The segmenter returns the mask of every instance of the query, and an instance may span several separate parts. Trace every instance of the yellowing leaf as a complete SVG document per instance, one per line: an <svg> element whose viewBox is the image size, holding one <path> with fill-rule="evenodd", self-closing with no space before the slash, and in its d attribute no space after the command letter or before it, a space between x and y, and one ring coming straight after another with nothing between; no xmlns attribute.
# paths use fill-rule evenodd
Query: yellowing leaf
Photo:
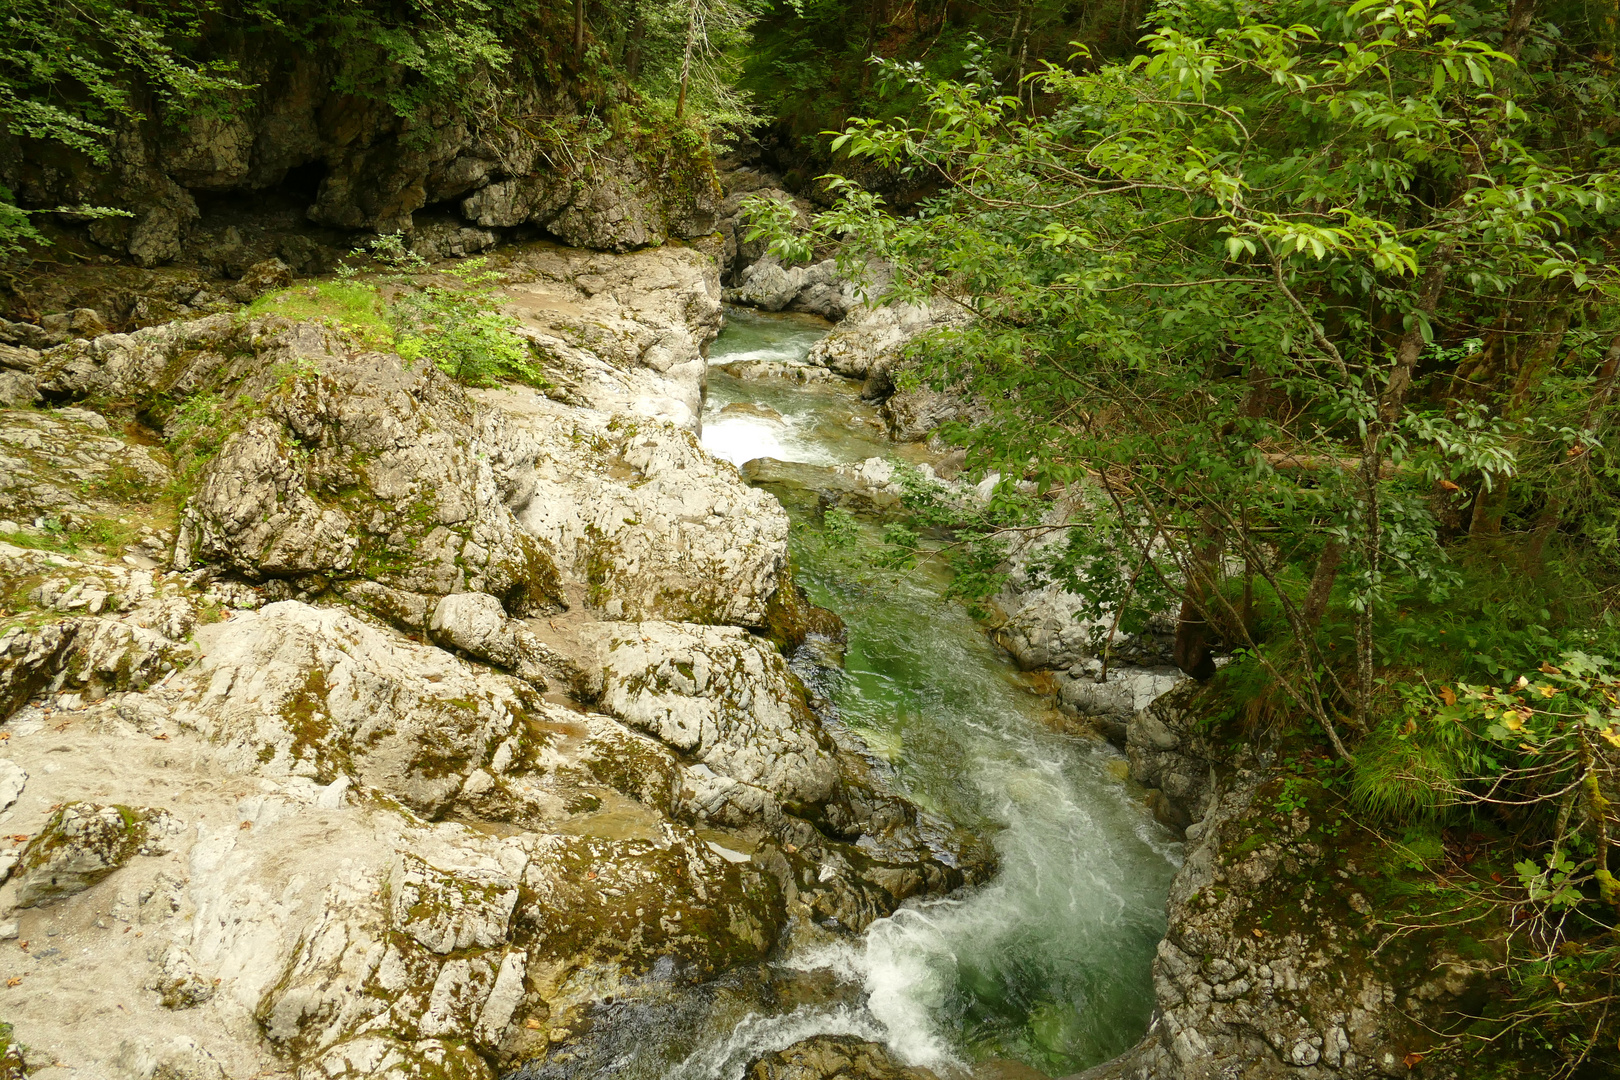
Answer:
<svg viewBox="0 0 1620 1080"><path fill-rule="evenodd" d="M1455 692L1448 686L1442 686L1440 689L1440 695L1446 706L1454 706L1457 700Z"/></svg>
<svg viewBox="0 0 1620 1080"><path fill-rule="evenodd" d="M1505 727L1512 731L1516 731L1521 730L1524 726L1524 722L1517 713L1510 713L1503 717L1502 722Z"/></svg>
<svg viewBox="0 0 1620 1080"><path fill-rule="evenodd" d="M1538 688L1542 696L1546 698L1550 698L1554 696L1558 693L1557 689L1550 685L1544 685Z"/></svg>

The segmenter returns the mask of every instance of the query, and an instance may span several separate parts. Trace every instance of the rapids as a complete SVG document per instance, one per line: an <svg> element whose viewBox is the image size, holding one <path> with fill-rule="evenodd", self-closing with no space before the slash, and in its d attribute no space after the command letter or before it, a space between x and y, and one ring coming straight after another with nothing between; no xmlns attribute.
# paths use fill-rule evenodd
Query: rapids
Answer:
<svg viewBox="0 0 1620 1080"><path fill-rule="evenodd" d="M1149 965L1165 926L1164 903L1182 848L1143 808L1128 785L1124 757L1104 741L1062 733L1050 700L999 651L959 603L946 599L944 576L926 569L890 572L873 560L881 528L841 518L831 529L816 508L790 505L795 572L815 603L838 612L849 629L841 668L802 648L792 665L818 696L834 736L865 753L921 808L995 840L1002 866L991 883L955 896L907 905L854 940L813 926L795 927L782 953L768 964L741 969L689 992L610 1006L593 1018L595 1035L576 1056L524 1072L524 1080L612 1077L633 1080L740 1080L751 1059L818 1034L852 1035L886 1044L896 1057L954 1080L1027 1080L1076 1072L1125 1051L1145 1032L1153 1002ZM889 443L879 417L848 384L743 381L718 369L741 359L800 362L826 327L817 320L730 310L726 328L711 348L703 444L713 454L739 465L757 456L822 465L884 457L922 461L926 450Z"/></svg>
<svg viewBox="0 0 1620 1080"><path fill-rule="evenodd" d="M816 603L838 612L850 630L843 671L797 665L833 704L839 722L891 766L901 789L920 806L995 837L1003 865L994 882L962 897L911 905L872 926L858 942L831 941L790 950L779 966L800 972L823 971L862 990L855 1005L821 1010L821 1030L875 1035L906 1061L944 1071L1009 1058L1058 1076L1107 1059L1130 1047L1145 1029L1153 1003L1148 964L1164 928L1164 900L1181 848L1131 797L1120 754L1105 743L1062 734L1049 722L1051 706L993 645L960 605L943 599L944 580L925 572L895 573L874 569L858 542L830 542L815 514L794 512L793 551L800 579ZM875 415L844 385L743 382L715 369L741 359L801 361L821 330L813 321L733 310L712 351L704 446L736 464L761 456L820 464L912 456L919 448L889 444ZM759 1049L810 1035L811 1010L801 1007L774 1021L754 1017L736 1032ZM738 403L764 405L782 416L780 422L725 407ZM686 1076L720 1076L722 1072L687 1069Z"/></svg>

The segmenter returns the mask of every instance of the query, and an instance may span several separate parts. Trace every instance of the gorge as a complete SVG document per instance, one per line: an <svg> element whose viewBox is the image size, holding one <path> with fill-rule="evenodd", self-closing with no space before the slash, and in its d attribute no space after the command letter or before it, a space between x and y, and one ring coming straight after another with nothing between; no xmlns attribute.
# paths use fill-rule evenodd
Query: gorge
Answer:
<svg viewBox="0 0 1620 1080"><path fill-rule="evenodd" d="M0 1080L651 1080L1599 1080L1619 1074L1620 500L1613 5L1604 0L1201 0L981 3L376 0L16 0L0 25Z"/></svg>

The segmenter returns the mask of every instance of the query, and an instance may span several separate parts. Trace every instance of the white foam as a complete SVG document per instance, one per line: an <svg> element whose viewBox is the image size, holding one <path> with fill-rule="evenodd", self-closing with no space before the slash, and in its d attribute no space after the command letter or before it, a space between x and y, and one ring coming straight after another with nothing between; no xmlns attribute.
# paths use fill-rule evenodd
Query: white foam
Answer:
<svg viewBox="0 0 1620 1080"><path fill-rule="evenodd" d="M884 1034L873 1021L857 1010L842 1006L826 1007L801 1006L788 1013L776 1016L748 1015L735 1025L724 1042L706 1044L675 1066L667 1075L667 1080L741 1080L748 1063L765 1054L785 1049L800 1041L819 1035L851 1036L872 1041L880 1041Z"/></svg>

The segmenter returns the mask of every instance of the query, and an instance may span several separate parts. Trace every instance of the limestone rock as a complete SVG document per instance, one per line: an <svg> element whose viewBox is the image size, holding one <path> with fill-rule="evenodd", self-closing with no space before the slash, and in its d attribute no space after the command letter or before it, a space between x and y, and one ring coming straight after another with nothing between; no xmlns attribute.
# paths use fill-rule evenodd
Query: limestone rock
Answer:
<svg viewBox="0 0 1620 1080"><path fill-rule="evenodd" d="M443 647L457 649L510 670L541 689L546 689L546 676L572 678L573 671L570 662L531 633L522 621L509 618L497 599L483 593L461 593L444 597L438 603L428 624L429 635Z"/></svg>
<svg viewBox="0 0 1620 1080"><path fill-rule="evenodd" d="M483 443L491 448L490 461L522 526L557 554L559 565L585 584L587 604L612 618L654 618L763 627L786 562L789 521L772 496L743 484L732 466L708 457L691 434L663 424L617 417L607 421L574 411L516 411L515 407L487 413ZM497 395L485 394L483 401L500 404Z"/></svg>
<svg viewBox="0 0 1620 1080"><path fill-rule="evenodd" d="M225 1071L213 1054L193 1038L183 1035L177 1035L154 1047L142 1046L129 1041L123 1044L116 1060L121 1072L138 1080L227 1080Z"/></svg>
<svg viewBox="0 0 1620 1080"><path fill-rule="evenodd" d="M1105 682L1097 683L1096 676L1101 669L1101 660L1092 659L1075 665L1057 677L1060 701L1083 716L1105 718L1120 725L1186 680L1186 676L1174 667L1141 668L1111 665Z"/></svg>
<svg viewBox="0 0 1620 1080"><path fill-rule="evenodd" d="M34 693L46 687L80 689L94 700L112 691L141 690L189 658L189 651L153 630L108 618L64 618L31 631L16 625L0 636L0 719L11 714Z"/></svg>
<svg viewBox="0 0 1620 1080"><path fill-rule="evenodd" d="M19 798L27 782L27 773L13 761L0 758L0 813L8 810Z"/></svg>
<svg viewBox="0 0 1620 1080"><path fill-rule="evenodd" d="M923 333L942 328L965 325L969 318L962 310L953 306L902 305L863 307L853 312L830 333L812 346L807 358L809 362L823 365L846 377L865 378L892 365L905 345Z"/></svg>
<svg viewBox="0 0 1620 1080"><path fill-rule="evenodd" d="M924 1068L904 1066L896 1062L882 1045L853 1037L824 1035L802 1040L782 1050L769 1053L749 1064L747 1072L748 1080L937 1080L936 1073Z"/></svg>
<svg viewBox="0 0 1620 1080"><path fill-rule="evenodd" d="M1173 612L1157 616L1143 633L1130 634L1116 627L1112 611L1093 612L1085 598L1065 590L1060 583L1043 582L1031 589L1027 567L1040 556L1043 544L1029 544L1014 553L1014 569L998 602L1009 615L996 635L998 643L1009 651L1019 666L1027 670L1050 668L1069 669L1097 658L1105 646L1109 648L1112 663L1160 668L1170 663L1175 626ZM1061 540L1061 531L1052 535Z"/></svg>
<svg viewBox="0 0 1620 1080"><path fill-rule="evenodd" d="M773 819L781 803L810 808L836 798L840 774L833 746L810 711L802 688L772 645L737 628L646 622L630 625L604 624L586 633L585 640L594 644L601 677L600 702L605 711L656 737L691 762L682 796L685 811L694 818L738 825Z"/></svg>
<svg viewBox="0 0 1620 1080"><path fill-rule="evenodd" d="M1152 802L1157 816L1170 827L1182 829L1204 817L1214 792L1212 770L1218 755L1198 725L1197 697L1198 683L1185 679L1175 682L1177 688L1160 696L1131 716L1126 726L1126 751L1133 779L1163 794Z"/></svg>
<svg viewBox="0 0 1620 1080"><path fill-rule="evenodd" d="M38 906L86 890L138 854L160 854L169 833L178 826L164 810L74 802L60 808L25 847L15 877L18 908Z"/></svg>
<svg viewBox="0 0 1620 1080"><path fill-rule="evenodd" d="M894 393L884 402L881 411L891 438L898 442L917 442L925 439L942 424L971 418L974 412L969 402L962 397L925 388Z"/></svg>
<svg viewBox="0 0 1620 1080"><path fill-rule="evenodd" d="M325 784L344 776L392 796L419 813L433 817L451 804L475 770L496 774L522 759L530 690L520 682L472 670L441 650L402 640L341 611L286 600L209 628L201 640L207 655L184 677L174 719L222 746L237 770L275 776L304 776Z"/></svg>
<svg viewBox="0 0 1620 1080"><path fill-rule="evenodd" d="M696 431L700 425L707 363L702 350L718 334L722 319L720 283L713 261L694 250L663 247L620 257L594 255L536 243L525 248L514 260L503 292L551 385L546 394L570 405L661 420Z"/></svg>
<svg viewBox="0 0 1620 1080"><path fill-rule="evenodd" d="M160 1002L166 1009L177 1010L195 1008L213 999L218 989L214 982L198 974L195 961L188 950L176 943L166 951L160 963L160 974L148 987L158 992Z"/></svg>
<svg viewBox="0 0 1620 1080"><path fill-rule="evenodd" d="M77 395L112 393L150 402L158 395L184 396L210 385L223 400L213 419L229 435L203 470L184 513L174 554L177 567L216 564L253 580L304 579L282 595L308 594L345 581L365 581L392 591L396 600L380 613L418 627L430 606L424 598L469 590L490 592L516 615L557 604L560 587L549 554L517 525L476 445L476 410L463 391L430 365L412 369L394 354L358 352L342 335L319 326L268 318L240 324L230 318L214 317L65 346L49 354L42 379L54 392ZM236 411L244 401L254 403L254 410Z"/></svg>
<svg viewBox="0 0 1620 1080"><path fill-rule="evenodd" d="M1365 872L1322 845L1301 812L1283 820L1260 792L1272 773L1241 761L1221 793L1205 792L1202 819L1189 835L1188 857L1170 886L1168 931L1153 961L1156 1015L1145 1038L1126 1054L1070 1080L1199 1080L1210 1075L1255 1080L1292 1075L1313 1080L1373 1080L1410 1074L1407 1052L1430 1042L1484 978L1483 962L1466 960L1447 947L1443 938L1404 942L1386 941L1354 907L1357 897L1342 881ZM1198 715L1185 701L1180 714L1165 714L1161 699L1162 742L1173 736L1183 754L1197 743L1191 728ZM1473 1075L1452 1067L1437 1076ZM1198 811L1198 802L1177 802L1181 809Z"/></svg>
<svg viewBox="0 0 1620 1080"><path fill-rule="evenodd" d="M842 277L835 259L826 259L807 266L784 267L774 256L766 256L751 264L738 275L736 284L725 292L725 301L770 311L788 310L817 315L836 322L863 303L865 292L861 286Z"/></svg>
<svg viewBox="0 0 1620 1080"><path fill-rule="evenodd" d="M163 502L164 489L173 477L166 454L114 430L100 414L72 406L52 409L0 409L0 517L28 525L43 517L61 532L88 525L99 519L130 517ZM30 388L38 379L32 373L25 377Z"/></svg>
<svg viewBox="0 0 1620 1080"><path fill-rule="evenodd" d="M516 882L491 874L448 873L435 869L416 856L406 856L391 876L393 925L432 952L444 954L470 949L488 950L505 942L519 890Z"/></svg>
<svg viewBox="0 0 1620 1080"><path fill-rule="evenodd" d="M292 269L278 257L252 264L229 290L233 298L246 303L265 293L290 286L292 282Z"/></svg>

